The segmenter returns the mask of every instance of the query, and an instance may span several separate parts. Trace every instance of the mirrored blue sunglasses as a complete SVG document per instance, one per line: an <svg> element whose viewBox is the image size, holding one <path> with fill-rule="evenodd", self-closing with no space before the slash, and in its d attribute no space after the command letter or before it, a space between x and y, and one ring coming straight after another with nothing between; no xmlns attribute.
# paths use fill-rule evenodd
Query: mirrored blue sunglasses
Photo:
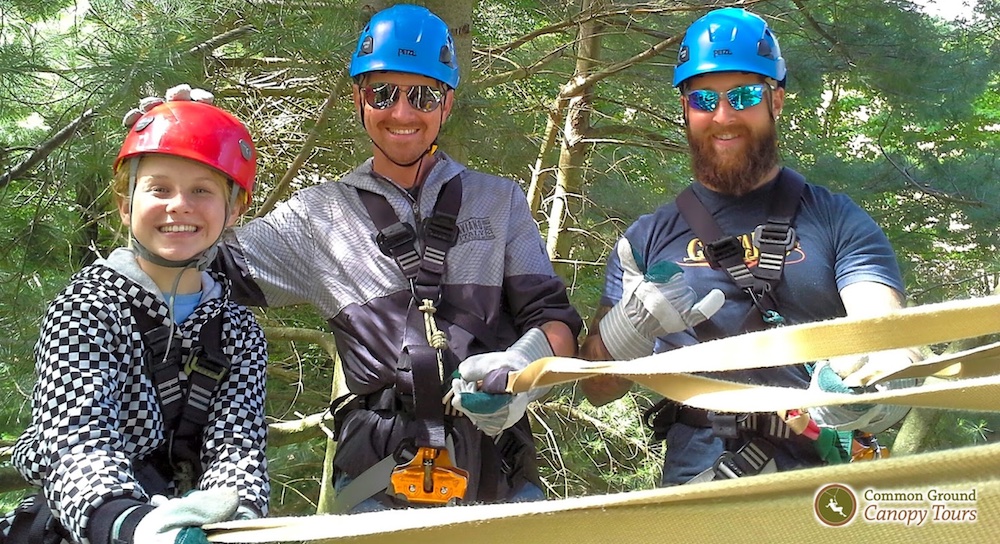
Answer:
<svg viewBox="0 0 1000 544"><path fill-rule="evenodd" d="M373 108L381 110L388 109L394 106L399 98L401 86L393 83L377 83L362 87L363 95L367 104ZM445 94L444 90L425 85L415 85L408 88L405 93L407 100L412 107L422 112L431 112L438 108Z"/></svg>
<svg viewBox="0 0 1000 544"><path fill-rule="evenodd" d="M725 95L730 105L734 110L739 111L755 106L762 102L764 91L766 87L764 83L758 83L739 86L726 91ZM689 104L695 109L707 112L714 112L719 105L720 93L712 90L701 89L691 91L686 94Z"/></svg>

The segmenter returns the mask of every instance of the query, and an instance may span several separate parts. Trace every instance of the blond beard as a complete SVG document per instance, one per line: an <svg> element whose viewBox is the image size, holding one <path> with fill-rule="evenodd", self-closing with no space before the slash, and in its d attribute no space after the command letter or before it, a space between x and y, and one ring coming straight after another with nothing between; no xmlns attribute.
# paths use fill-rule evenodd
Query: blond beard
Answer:
<svg viewBox="0 0 1000 544"><path fill-rule="evenodd" d="M758 133L747 130L746 135L750 143L745 153L728 157L720 156L712 144L712 135L706 135L696 138L692 135L689 125L685 128L691 152L691 164L695 179L707 187L719 193L735 196L741 196L755 189L765 177L779 162L776 128L772 121L764 132Z"/></svg>

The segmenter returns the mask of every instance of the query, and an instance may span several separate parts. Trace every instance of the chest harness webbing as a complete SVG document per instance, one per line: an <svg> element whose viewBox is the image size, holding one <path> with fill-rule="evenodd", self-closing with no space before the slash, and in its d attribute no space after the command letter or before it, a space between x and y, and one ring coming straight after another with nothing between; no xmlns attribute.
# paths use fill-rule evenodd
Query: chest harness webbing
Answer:
<svg viewBox="0 0 1000 544"><path fill-rule="evenodd" d="M208 423L212 400L216 389L229 370L231 362L222 351L222 311L203 324L198 337L185 360L181 352L181 338L175 337L168 343L171 328L141 309L133 312L137 328L143 336L143 363L147 374L155 386L160 403L166 437L165 443L152 453L134 463L135 477L149 495L168 493L171 480L175 483L177 494L183 494L192 489L203 472L200 457L203 432ZM30 502L25 500L16 510L6 542L36 544L55 544L71 538L51 512L43 495L38 492ZM188 374L186 388L180 379L180 372Z"/></svg>
<svg viewBox="0 0 1000 544"><path fill-rule="evenodd" d="M165 430L167 434L164 444L141 462L138 477L151 481L142 483L147 489L162 486L165 490L170 474L176 483L178 493L183 494L194 487L202 473L200 457L204 430L208 424L213 397L219 385L229 372L231 361L222 351L222 311L218 312L204 323L186 358L182 354L180 337L169 338L173 328L160 322L142 310L133 313L143 337L145 371L157 390ZM181 380L181 372L186 375L186 387Z"/></svg>
<svg viewBox="0 0 1000 544"><path fill-rule="evenodd" d="M752 242L759 254L758 265L751 270L746 264L744 247L739 238L724 233L690 186L678 195L676 202L679 212L703 244L705 257L712 268L724 270L728 277L748 296L752 305L741 326L743 333L786 324L785 318L779 313L775 291L782 278L786 255L797 243L794 225L805 183L802 175L783 167L774 185L766 222L755 229ZM679 405L665 398L645 412L645 422L654 429L654 437L663 439L669 426L676 422L698 427L711 427L714 433L724 439L737 439L742 431L753 437L736 452L724 452L710 469L697 476L689 483L751 475L775 470L773 459L775 447L761 435L780 440L792 439L798 437L777 414L720 414ZM724 333L709 319L695 329L700 342L718 338Z"/></svg>
<svg viewBox="0 0 1000 544"><path fill-rule="evenodd" d="M804 180L801 175L789 169L783 168L772 190L772 199L766 223L757 227L753 235L753 243L759 253L758 265L751 271L744 259L745 251L739 238L725 235L690 186L681 192L676 201L678 209L697 237L702 241L706 259L712 268L724 270L728 276L750 299L753 305L742 326L744 332L760 330L770 326L782 325L785 321L778 311L774 291L782 276L786 254L793 248L797 240L793 223L796 216L804 187ZM700 340L718 333L710 330L698 331Z"/></svg>
<svg viewBox="0 0 1000 544"><path fill-rule="evenodd" d="M412 401L412 411L416 427L416 436L400 445L396 452L365 471L339 493L333 508L336 513L345 512L362 501L382 491L394 497L414 504L443 504L462 500L467 487L468 472L453 465L449 451L443 397L446 380L454 370L445 333L437 328L435 315L441 303L441 289L447 253L458 239L457 220L462 198L462 184L460 174L444 183L431 216L419 224L419 232L410 224L400 220L385 197L373 192L357 189L360 197L378 231L376 242L383 253L393 258L406 277L413 299L407 313L403 353L396 365L394 395ZM417 248L418 237L424 247L422 255ZM415 448L416 452L407 452L406 448Z"/></svg>

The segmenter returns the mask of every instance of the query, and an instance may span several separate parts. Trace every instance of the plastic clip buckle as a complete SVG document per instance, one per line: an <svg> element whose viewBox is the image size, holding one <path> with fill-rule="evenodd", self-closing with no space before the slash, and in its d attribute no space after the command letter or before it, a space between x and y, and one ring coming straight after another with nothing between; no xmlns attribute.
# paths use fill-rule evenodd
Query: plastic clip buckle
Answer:
<svg viewBox="0 0 1000 544"><path fill-rule="evenodd" d="M758 249L765 244L783 247L786 252L790 250L794 247L796 240L796 233L794 228L788 225L778 225L770 224L758 225L754 232L753 239L753 243Z"/></svg>
<svg viewBox="0 0 1000 544"><path fill-rule="evenodd" d="M423 224L423 232L425 239L429 237L445 241L452 246L458 239L458 230L456 227L456 217L439 213L435 213L434 215L426 219Z"/></svg>
<svg viewBox="0 0 1000 544"><path fill-rule="evenodd" d="M375 240L382 253L388 256L393 256L393 252L404 245L412 243L416 238L414 229L409 223L398 222L382 230L376 235Z"/></svg>
<svg viewBox="0 0 1000 544"><path fill-rule="evenodd" d="M210 357L205 357L202 349L198 348L193 350L185 366L185 371L189 376L193 373L197 373L205 376L215 381L220 381L227 371L224 365L217 362Z"/></svg>
<svg viewBox="0 0 1000 544"><path fill-rule="evenodd" d="M704 253L707 260L712 268L720 268L723 261L737 257L742 260L745 253L742 243L736 237L730 236L719 239L704 246Z"/></svg>

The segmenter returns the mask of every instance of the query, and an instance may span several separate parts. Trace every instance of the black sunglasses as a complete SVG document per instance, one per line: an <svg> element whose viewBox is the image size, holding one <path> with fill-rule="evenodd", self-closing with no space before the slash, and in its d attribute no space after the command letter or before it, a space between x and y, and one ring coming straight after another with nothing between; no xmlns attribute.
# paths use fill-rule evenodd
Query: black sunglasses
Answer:
<svg viewBox="0 0 1000 544"><path fill-rule="evenodd" d="M381 110L388 109L394 106L399 98L402 86L391 83L375 83L361 88L366 103L373 108ZM419 111L427 113L436 110L441 103L446 91L426 85L415 85L408 87L405 94L410 105Z"/></svg>

